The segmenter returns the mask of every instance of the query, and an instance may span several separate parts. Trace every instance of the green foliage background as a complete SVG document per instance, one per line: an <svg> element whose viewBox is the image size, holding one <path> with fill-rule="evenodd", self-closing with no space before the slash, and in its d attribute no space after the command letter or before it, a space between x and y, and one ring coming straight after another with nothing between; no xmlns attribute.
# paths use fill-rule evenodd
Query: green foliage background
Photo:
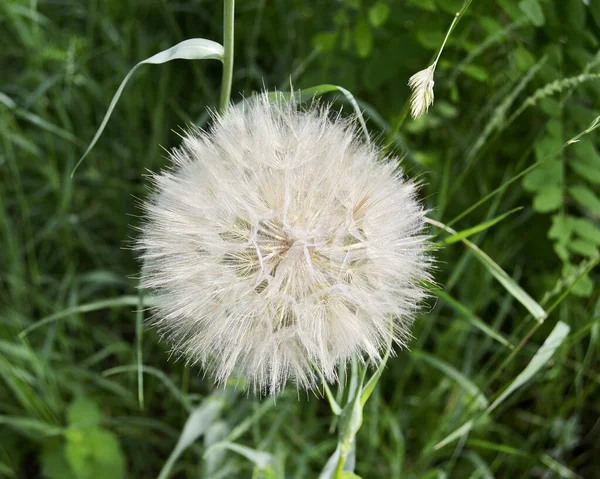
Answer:
<svg viewBox="0 0 600 479"><path fill-rule="evenodd" d="M406 173L423 181L422 195L434 218L463 231L520 206L524 208L470 238L541 304L552 312L540 325L459 241L438 250L436 280L443 290L418 319L411 348L391 360L367 406L356 448L356 473L365 478L597 477L600 471L599 372L600 309L597 265L600 245L600 155L595 120L600 114L600 1L474 0L449 40L436 72L436 102L425 118L405 121L408 77L430 64L462 0L351 1L239 0L236 15L236 57L233 101L262 89L307 88L324 82L345 87L359 100L374 136L402 156ZM192 122L207 125L207 108L217 105L221 70L218 62L179 62L141 68L128 86L99 143L71 181L69 175L100 122L111 97L128 70L139 61L188 37L221 38L221 1L109 0L4 0L0 10L0 476L25 478L154 477L166 462L193 407L209 398L220 405L206 416L206 433L177 460L173 477L316 477L337 444L327 401L289 389L276 402L230 391L216 391L201 371L173 361L154 330L141 328L142 314L136 313L138 264L127 246L138 222L136 200L146 195L143 174L165 166L165 149L179 144L178 129ZM560 319L572 329L547 365L492 412L482 416L482 404L489 404L519 375ZM543 163L461 218L469 207L537 161ZM442 448L434 446L473 417L480 425ZM481 319L504 344L472 325ZM560 150L563 144L588 128L590 133ZM27 335L18 334L40 321L45 321ZM230 446L208 449L224 438Z"/></svg>

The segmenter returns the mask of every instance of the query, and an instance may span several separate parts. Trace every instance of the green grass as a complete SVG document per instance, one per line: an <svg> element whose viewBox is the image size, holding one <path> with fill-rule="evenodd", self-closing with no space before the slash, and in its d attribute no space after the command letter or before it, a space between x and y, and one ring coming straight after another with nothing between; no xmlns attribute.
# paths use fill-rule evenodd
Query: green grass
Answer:
<svg viewBox="0 0 600 479"><path fill-rule="evenodd" d="M382 25L365 24L374 1L239 1L236 10L236 53L232 100L264 88L288 89L290 74L298 89L330 84L348 89L361 107L373 138L400 156L407 174L419 179L432 222L452 227L430 228L439 245L432 297L415 325L410 349L391 357L364 411L356 448L356 473L365 478L593 477L600 466L598 445L600 304L597 266L599 241L598 183L591 172L600 171L597 124L600 84L597 56L600 34L600 9L577 0L562 2L473 2L449 39L436 70L436 102L424 119L406 121L396 134L409 93L407 78L428 66L462 1L394 1ZM102 137L71 180L70 173L91 140L119 83L134 64L187 38L200 37L221 41L221 2L7 0L0 8L0 477L119 477L157 477L176 445L190 412L205 407L187 449L172 463L172 477L316 477L338 444L328 400L289 389L275 400L215 388L201 370L176 362L154 330L141 326L145 315L137 305L149 302L135 290L140 269L129 246L140 218L136 199L146 196L144 173L165 166L165 149L178 144L177 130L191 122L207 125L206 107L218 107L221 71L219 63L181 61L140 67L127 86ZM353 107L340 91L327 94L349 113Z"/></svg>

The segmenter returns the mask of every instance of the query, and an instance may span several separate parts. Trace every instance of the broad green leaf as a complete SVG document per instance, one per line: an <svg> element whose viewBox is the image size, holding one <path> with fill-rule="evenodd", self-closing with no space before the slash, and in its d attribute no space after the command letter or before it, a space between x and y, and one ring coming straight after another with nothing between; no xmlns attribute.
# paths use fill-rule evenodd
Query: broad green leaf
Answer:
<svg viewBox="0 0 600 479"><path fill-rule="evenodd" d="M387 20L389 16L390 10L389 6L386 2L380 1L373 6L369 9L368 13L368 17L370 22L373 27L379 27L383 25Z"/></svg>
<svg viewBox="0 0 600 479"><path fill-rule="evenodd" d="M423 351L416 350L411 353L411 357L412 357L425 362L431 366L437 369L453 380L458 383L463 390L475 398L478 405L481 409L485 409L489 404L487 399L476 384L453 366L447 362Z"/></svg>
<svg viewBox="0 0 600 479"><path fill-rule="evenodd" d="M573 145L573 151L577 159L578 159L584 163L591 165L600 165L600 157L593 142L590 138L584 138Z"/></svg>
<svg viewBox="0 0 600 479"><path fill-rule="evenodd" d="M158 477L160 479L164 479L168 478L173 467L180 455L205 432L217 417L220 411L222 406L219 402L212 398L208 398L190 414L183 428L182 432L176 445L162 469Z"/></svg>
<svg viewBox="0 0 600 479"><path fill-rule="evenodd" d="M75 426L79 428L86 427L95 427L100 424L101 412L96 403L88 398L80 396L69 405L67 412L67 419L70 426Z"/></svg>
<svg viewBox="0 0 600 479"><path fill-rule="evenodd" d="M468 76L478 81L485 83L488 81L489 77L488 71L483 67L474 64L470 64L462 68L462 71Z"/></svg>
<svg viewBox="0 0 600 479"><path fill-rule="evenodd" d="M575 296L582 297L589 297L594 290L594 283L590 277L586 275L579 280L572 288L571 291Z"/></svg>
<svg viewBox="0 0 600 479"><path fill-rule="evenodd" d="M573 225L570 217L567 217L563 215L559 214L552 216L552 225L548 233L548 237L555 240L560 243L567 243L571 237L573 230Z"/></svg>
<svg viewBox="0 0 600 479"><path fill-rule="evenodd" d="M587 240L593 243L593 244L600 245L600 225L596 224L590 220L585 218L580 218L570 217L569 222L573 230L573 232L582 238Z"/></svg>
<svg viewBox="0 0 600 479"><path fill-rule="evenodd" d="M546 365L557 349L562 343L570 331L570 326L560 320L554 328L543 344L538 350L525 368L510 384L490 406L486 412L489 413L495 409L509 396L516 390L521 387L535 376L544 365Z"/></svg>
<svg viewBox="0 0 600 479"><path fill-rule="evenodd" d="M365 58L369 56L372 50L373 46L373 37L370 25L369 24L366 19L362 18L358 20L358 21L354 29L354 33L353 37L354 39L355 50L358 56L362 58Z"/></svg>
<svg viewBox="0 0 600 479"><path fill-rule="evenodd" d="M540 163L538 167L523 177L523 187L530 192L534 192L542 190L550 186L560 186L563 181L563 167L561 161L551 160Z"/></svg>
<svg viewBox="0 0 600 479"><path fill-rule="evenodd" d="M589 4L589 10L593 19L598 27L600 27L600 2L594 1L590 1Z"/></svg>
<svg viewBox="0 0 600 479"><path fill-rule="evenodd" d="M534 144L535 157L537 162L541 162L548 158L554 152L561 147L562 141L561 136L548 134ZM562 181L562 163L559 159L552 162L545 162L544 165L551 166L556 169L555 173L560 178L554 181L558 184ZM527 102L523 103L527 105Z"/></svg>
<svg viewBox="0 0 600 479"><path fill-rule="evenodd" d="M578 174L583 178L595 184L600 184L600 167L595 165L591 165L579 159L576 159L570 162L569 161L569 166Z"/></svg>
<svg viewBox="0 0 600 479"><path fill-rule="evenodd" d="M562 189L558 186L549 186L537 191L533 199L533 206L535 210L541 213L546 213L557 210L562 205Z"/></svg>
<svg viewBox="0 0 600 479"><path fill-rule="evenodd" d="M337 40L337 32L324 32L318 34L313 37L312 43L314 47L322 51L327 52L332 51L335 47Z"/></svg>
<svg viewBox="0 0 600 479"><path fill-rule="evenodd" d="M486 230L492 226L498 223L513 213L522 209L522 207L517 207L507 212L492 219L479 224L479 225L461 231L455 234L449 236L443 240L438 244L442 245L447 245L455 243L473 235Z"/></svg>
<svg viewBox="0 0 600 479"><path fill-rule="evenodd" d="M569 192L572 197L583 207L590 210L592 212L597 215L600 215L600 198L591 190L587 186L581 185L576 185L569 188Z"/></svg>
<svg viewBox="0 0 600 479"><path fill-rule="evenodd" d="M94 137L86 150L75 166L71 174L71 178L79 166L94 146L104 130L107 123L128 81L139 67L145 64L161 64L173 60L180 59L191 60L214 59L222 61L224 53L223 46L216 42L205 39L196 38L183 41L168 49L160 52L136 64L128 73L120 85L112 99L108 109Z"/></svg>
<svg viewBox="0 0 600 479"><path fill-rule="evenodd" d="M572 241L568 245L569 249L575 253L589 258L593 258L597 257L599 253L598 248L594 244L582 239L577 239Z"/></svg>
<svg viewBox="0 0 600 479"><path fill-rule="evenodd" d="M542 8L537 0L522 0L518 3L520 8L527 16L530 19L534 26L539 27L544 25L545 21L545 17Z"/></svg>
<svg viewBox="0 0 600 479"><path fill-rule="evenodd" d="M428 29L422 29L417 32L416 39L421 45L427 49L432 50L438 50L442 44L444 40L444 35L441 31Z"/></svg>
<svg viewBox="0 0 600 479"><path fill-rule="evenodd" d="M43 477L49 479L77 479L72 470L67 460L65 453L65 449L61 442L57 444L49 445L44 447L41 456L41 464Z"/></svg>
<svg viewBox="0 0 600 479"><path fill-rule="evenodd" d="M125 477L125 459L117 438L112 432L98 428L70 428L65 435L67 441L65 448L66 457L77 478L82 479L93 479L97 477L105 477L113 479L120 479Z"/></svg>
<svg viewBox="0 0 600 479"><path fill-rule="evenodd" d="M528 50L522 45L519 45L513 52L512 56L516 66L520 71L525 72L529 70L535 63L535 56Z"/></svg>
<svg viewBox="0 0 600 479"><path fill-rule="evenodd" d="M497 3L501 6L504 11L511 19L516 21L520 19L524 16L522 11L519 7L517 2L514 0L497 0Z"/></svg>

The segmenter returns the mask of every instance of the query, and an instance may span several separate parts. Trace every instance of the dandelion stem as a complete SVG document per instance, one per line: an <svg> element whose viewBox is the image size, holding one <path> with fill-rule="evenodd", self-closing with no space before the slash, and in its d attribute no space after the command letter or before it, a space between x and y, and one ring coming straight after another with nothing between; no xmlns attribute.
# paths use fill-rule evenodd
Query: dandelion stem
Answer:
<svg viewBox="0 0 600 479"><path fill-rule="evenodd" d="M235 0L224 0L224 33L223 44L224 48L223 67L220 101L219 106L219 112L224 113L228 106L230 101L233 71L234 53L234 20Z"/></svg>

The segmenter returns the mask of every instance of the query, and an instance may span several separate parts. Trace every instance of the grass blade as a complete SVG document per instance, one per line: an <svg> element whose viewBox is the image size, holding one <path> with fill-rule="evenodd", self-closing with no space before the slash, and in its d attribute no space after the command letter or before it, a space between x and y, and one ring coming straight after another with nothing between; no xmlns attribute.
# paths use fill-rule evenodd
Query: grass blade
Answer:
<svg viewBox="0 0 600 479"><path fill-rule="evenodd" d="M480 408L485 409L489 404L487 399L476 384L461 372L448 363L432 355L419 350L416 350L411 353L411 356L426 363L440 371L460 385L462 389L475 398L477 403Z"/></svg>
<svg viewBox="0 0 600 479"><path fill-rule="evenodd" d="M481 331L504 346L510 349L514 349L514 345L501 334L489 326L482 320L470 311L458 301L441 289L431 284L428 284L427 288L455 309L464 315L468 322Z"/></svg>
<svg viewBox="0 0 600 479"><path fill-rule="evenodd" d="M348 90L338 85L326 84L322 84L299 91L293 94L304 100L306 100L335 91L338 91L342 93L353 108L363 131L368 144L370 141L370 136L361 109L352 93ZM282 96L287 99L291 97L293 93L287 92L273 92L268 95L274 98L278 96Z"/></svg>
<svg viewBox="0 0 600 479"><path fill-rule="evenodd" d="M440 246L443 246L455 243L473 235L486 230L491 227L500 222L510 215L518 211L523 209L523 207L517 207L503 214L482 223L473 227L456 233L449 236L440 242L439 243Z"/></svg>
<svg viewBox="0 0 600 479"><path fill-rule="evenodd" d="M108 109L94 137L86 150L75 166L71 174L71 178L79 166L94 146L101 135L128 81L139 67L144 64L160 64L177 59L195 60L210 59L216 59L222 61L224 53L223 46L216 42L205 39L196 38L183 41L168 49L160 52L146 59L141 61L130 70L120 85L112 99Z"/></svg>
<svg viewBox="0 0 600 479"><path fill-rule="evenodd" d="M139 306L139 298L136 296L122 296L105 300L101 300L86 304L72 307L46 317L34 323L21 332L18 336L22 339L31 332L41 327L74 314L90 312L110 308L129 306ZM145 298L143 303L147 306L151 305L152 301Z"/></svg>
<svg viewBox="0 0 600 479"><path fill-rule="evenodd" d="M473 243L466 239L460 240L475 253L477 258L500 284L518 301L526 308L539 323L542 323L547 316L546 311L526 292L496 263L486 253ZM458 233L456 231L440 222L427 218L426 219L427 222L454 235Z"/></svg>
<svg viewBox="0 0 600 479"><path fill-rule="evenodd" d="M525 368L498 397L485 412L489 413L502 403L505 399L517 389L522 386L532 378L548 361L552 356L556 350L562 343L570 331L570 326L560 320L545 341Z"/></svg>
<svg viewBox="0 0 600 479"><path fill-rule="evenodd" d="M164 479L168 478L175 463L179 456L205 432L217 416L221 408L221 404L218 402L209 398L191 413L185 424L179 439L176 445L162 469L158 477L160 479Z"/></svg>

